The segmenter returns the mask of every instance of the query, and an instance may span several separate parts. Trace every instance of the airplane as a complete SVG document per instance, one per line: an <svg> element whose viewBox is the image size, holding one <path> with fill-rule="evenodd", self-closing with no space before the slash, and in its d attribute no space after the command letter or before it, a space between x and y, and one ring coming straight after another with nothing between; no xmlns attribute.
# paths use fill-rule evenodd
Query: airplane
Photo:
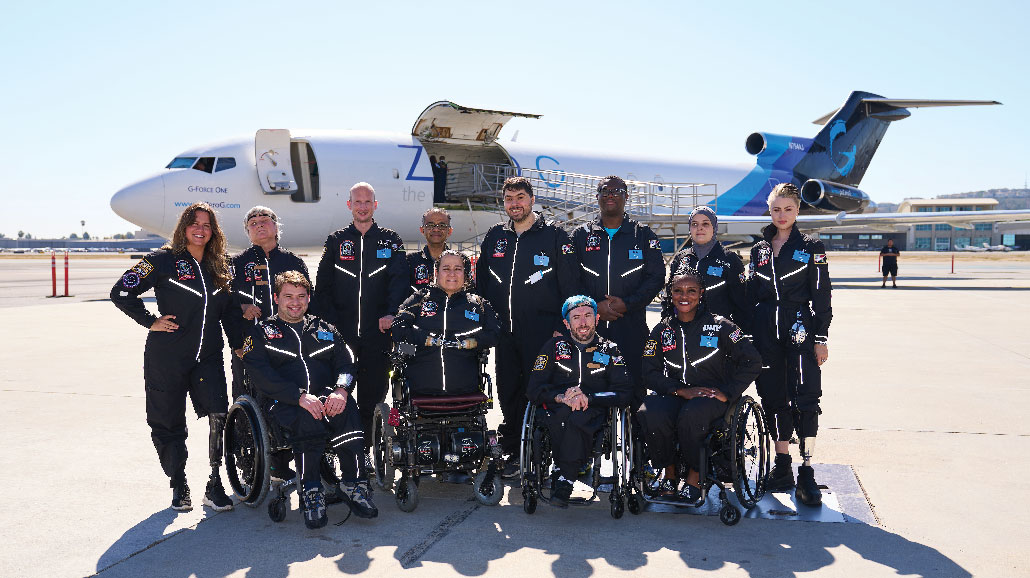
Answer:
<svg viewBox="0 0 1030 578"><path fill-rule="evenodd" d="M420 215L433 205L433 170L428 157L445 157L448 164L447 194L461 197L466 192L495 191L504 176L532 174L538 204L552 202L574 183L596 182L594 175L622 175L635 187L648 187L652 194L631 196L628 212L656 227L665 224L675 233L684 229L699 187L713 191L707 203L715 206L723 233L754 236L768 222L766 196L777 183L793 182L801 189L802 209L798 225L806 230L861 225L893 230L898 225L945 223L964 229L976 222L1030 220L1030 210L922 213L877 213L869 195L857 188L889 124L910 116L909 108L944 106L997 105L994 101L890 99L857 90L836 110L813 122L824 126L813 139L757 132L747 137L744 149L757 159L754 167L694 163L554 148L499 141L499 132L512 117L537 118L541 115L469 108L447 101L434 102L421 113L409 133L354 131L260 129L256 134L182 151L161 171L118 190L109 203L116 214L146 230L170 238L181 209L201 199L216 208L231 246L241 248L250 245L241 220L250 207L263 204L276 211L283 226L284 244L291 247L318 247L329 233L352 221L346 203L350 186L362 180L373 185L379 202L375 220L410 241L419 240ZM453 242L472 241L502 218L495 199L493 211L474 210L472 203L446 205L454 221ZM591 190L579 193L579 212L594 211ZM633 205L645 196L652 200L648 206ZM680 195L683 190L694 190L691 200ZM655 196L665 195L665 202L655 204Z"/></svg>
<svg viewBox="0 0 1030 578"><path fill-rule="evenodd" d="M1002 244L996 245L989 245L986 241L980 245L967 245L960 247L955 247L954 251L975 252L1008 252L1013 250L1013 248Z"/></svg>

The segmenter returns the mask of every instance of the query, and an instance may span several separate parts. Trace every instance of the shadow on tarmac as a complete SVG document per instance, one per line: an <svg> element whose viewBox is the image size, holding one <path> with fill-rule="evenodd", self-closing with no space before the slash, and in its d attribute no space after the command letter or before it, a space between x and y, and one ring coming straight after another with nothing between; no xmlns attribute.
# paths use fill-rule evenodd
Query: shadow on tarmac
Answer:
<svg viewBox="0 0 1030 578"><path fill-rule="evenodd" d="M210 516L195 526L165 537L164 532L177 515L168 509L158 512L126 531L99 559L95 568L104 576L220 577L246 570L249 577L286 578L291 566L321 558L332 560L339 572L353 576L397 566L369 553L383 546L393 550L392 557L401 568L437 568L437 564L465 576L480 576L512 566L512 559L491 568L491 563L515 554L517 573L527 573L550 561L551 574L571 578L584 578L604 573L604 563L620 570L644 569L655 556L658 569L667 569L677 555L689 569L710 571L740 567L751 576L789 576L826 568L837 562L842 546L903 576L968 577L972 574L938 551L875 526L857 523L808 523L744 518L736 527L726 527L715 517L644 513L615 520L608 515L607 498L597 505L560 511L544 505L531 517L522 511L517 488L513 488L516 503L499 507L480 506L468 498L425 500L416 512L407 515L396 510L391 493L376 493L382 516L372 521L351 519L341 527L332 524L344 516L341 506L330 507L330 526L314 532L305 529L295 508L281 525L269 521L263 508L240 508L231 514Z"/></svg>

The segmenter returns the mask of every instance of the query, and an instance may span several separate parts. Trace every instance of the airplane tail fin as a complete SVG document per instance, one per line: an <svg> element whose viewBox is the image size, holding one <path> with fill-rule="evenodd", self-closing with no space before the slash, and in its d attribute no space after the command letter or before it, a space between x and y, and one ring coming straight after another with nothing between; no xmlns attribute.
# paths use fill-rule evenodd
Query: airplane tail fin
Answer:
<svg viewBox="0 0 1030 578"><path fill-rule="evenodd" d="M910 116L909 108L945 106L992 105L1001 103L996 101L889 99L868 92L854 91L840 108L818 119L813 123L825 125L816 136L807 154L795 167L794 174L803 182L808 179L820 179L851 186L858 186L890 123Z"/></svg>

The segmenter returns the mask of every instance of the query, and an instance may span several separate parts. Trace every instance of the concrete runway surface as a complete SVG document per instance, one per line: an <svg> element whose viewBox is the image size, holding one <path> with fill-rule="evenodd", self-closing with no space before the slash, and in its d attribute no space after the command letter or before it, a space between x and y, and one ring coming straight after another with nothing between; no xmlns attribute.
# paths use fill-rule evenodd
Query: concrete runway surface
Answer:
<svg viewBox="0 0 1030 578"><path fill-rule="evenodd" d="M342 506L330 506L330 526L314 532L304 528L295 496L285 523L273 524L262 507L217 514L200 506L206 474L206 420L190 420L188 475L197 509L187 514L169 510L170 491L158 464L145 421L141 358L146 331L117 311L107 299L109 288L134 259L72 255L71 298L50 299L50 257L0 258L0 421L5 445L0 464L10 483L0 528L0 576L215 576L554 575L577 577L634 575L791 576L1030 576L1030 520L1018 508L1030 488L1030 332L1030 255L960 255L953 275L943 255L902 255L900 289L880 289L875 254L830 254L830 269L836 290L815 471L851 472L859 491L848 509L861 514L840 524L745 518L735 527L725 527L716 517L650 512L611 519L606 495L595 505L561 511L542 504L534 516L523 513L520 489L510 484L499 507L485 507L471 500L471 487L423 481L421 506L409 515L398 510L390 493L377 492L378 520L343 520ZM307 260L314 268L319 253L312 251Z"/></svg>

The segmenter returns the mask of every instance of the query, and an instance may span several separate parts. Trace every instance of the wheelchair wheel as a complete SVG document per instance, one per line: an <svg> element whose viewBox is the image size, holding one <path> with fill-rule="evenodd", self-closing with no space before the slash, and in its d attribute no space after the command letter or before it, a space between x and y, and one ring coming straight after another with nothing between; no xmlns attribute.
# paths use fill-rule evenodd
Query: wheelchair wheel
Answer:
<svg viewBox="0 0 1030 578"><path fill-rule="evenodd" d="M239 500L248 506L255 507L262 503L268 492L270 480L270 460L267 433L269 429L256 401L248 395L243 395L231 406L227 414L224 432L224 457L228 478L232 491Z"/></svg>
<svg viewBox="0 0 1030 578"><path fill-rule="evenodd" d="M287 498L283 496L281 497L276 497L269 502L268 509L268 513L269 517L273 522L278 523L282 522L286 517L288 508L287 503Z"/></svg>
<svg viewBox="0 0 1030 578"><path fill-rule="evenodd" d="M473 491L476 501L483 505L493 506L498 504L503 496L503 483L499 472L489 473L489 467L479 472L474 479Z"/></svg>
<svg viewBox="0 0 1030 578"><path fill-rule="evenodd" d="M769 471L770 437L765 423L762 407L749 396L743 396L738 403L731 422L731 450L733 458L731 462L734 490L741 505L749 509L753 507L763 498L766 491L766 479Z"/></svg>
<svg viewBox="0 0 1030 578"><path fill-rule="evenodd" d="M611 504L610 511L612 518L619 519L623 517L624 511L624 503L622 495L616 491L613 491L610 495L610 500Z"/></svg>
<svg viewBox="0 0 1030 578"><path fill-rule="evenodd" d="M524 499L523 508L526 514L533 514L537 510L538 500L535 490L526 487L523 491L523 497Z"/></svg>
<svg viewBox="0 0 1030 578"><path fill-rule="evenodd" d="M395 431L393 426L389 424L388 420L390 412L390 406L385 403L379 403L374 410L371 450L375 481L377 486L386 491L392 490L394 483L394 467L392 459L392 448Z"/></svg>
<svg viewBox="0 0 1030 578"><path fill-rule="evenodd" d="M634 515L638 515L642 511L640 499L632 486L627 486L627 499L626 497L627 508L630 513Z"/></svg>
<svg viewBox="0 0 1030 578"><path fill-rule="evenodd" d="M736 525L741 520L741 514L740 510L731 504L725 503L720 510L720 519L725 525L730 526Z"/></svg>
<svg viewBox="0 0 1030 578"><path fill-rule="evenodd" d="M395 499L399 509L405 512L412 512L417 508L420 498L417 484L409 478L405 476L398 481L395 491Z"/></svg>

